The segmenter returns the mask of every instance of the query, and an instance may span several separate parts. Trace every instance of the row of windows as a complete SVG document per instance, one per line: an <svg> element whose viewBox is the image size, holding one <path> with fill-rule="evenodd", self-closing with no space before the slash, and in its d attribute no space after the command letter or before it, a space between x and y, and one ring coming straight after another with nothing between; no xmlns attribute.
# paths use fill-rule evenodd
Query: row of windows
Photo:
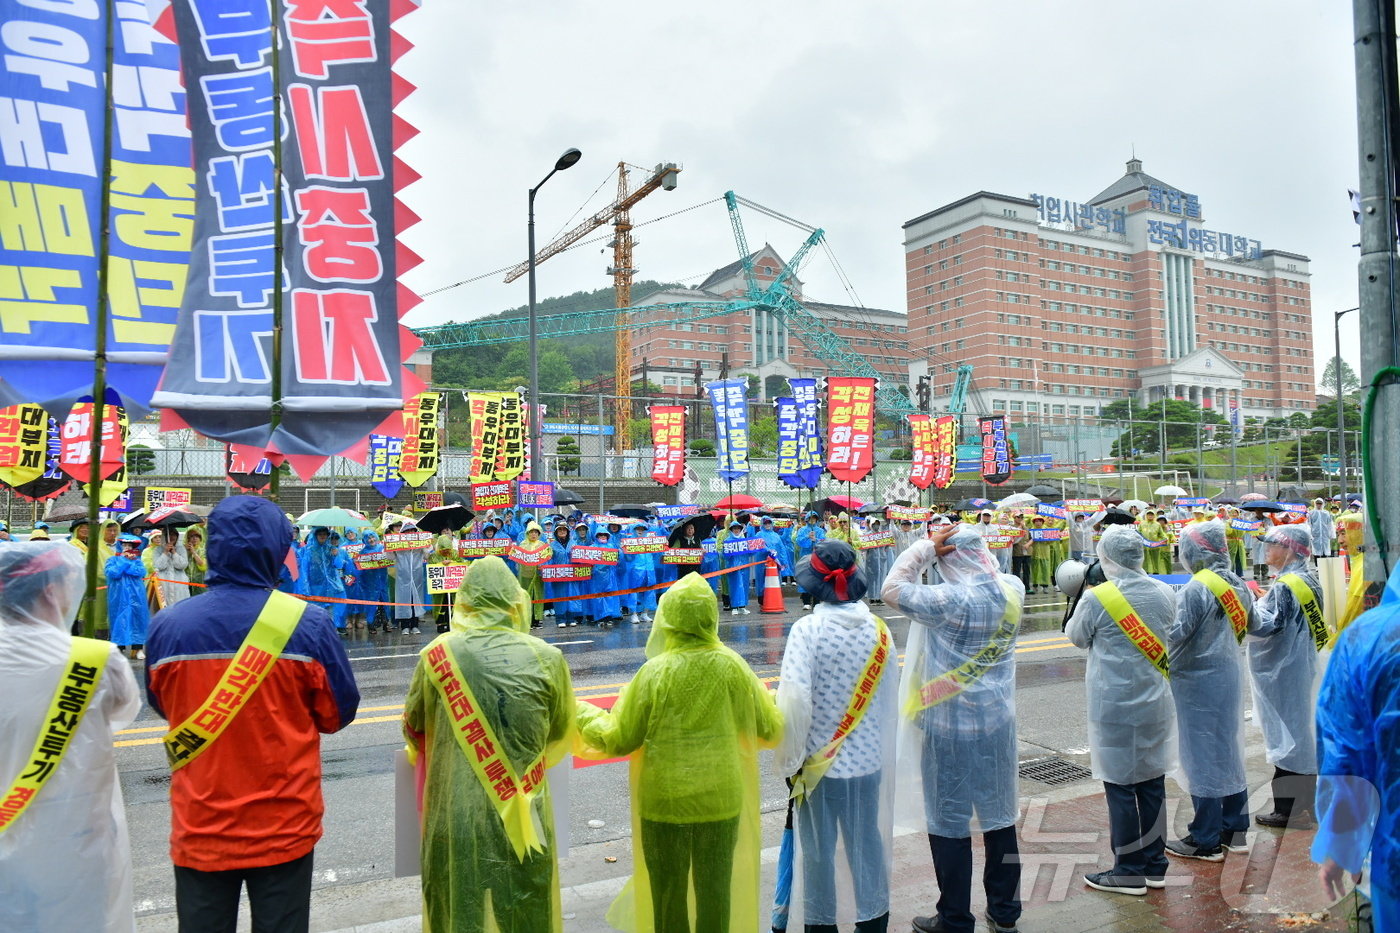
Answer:
<svg viewBox="0 0 1400 933"><path fill-rule="evenodd" d="M1118 319L1135 320L1135 312L1113 309L1053 301L1041 301L1041 309L1072 314L1077 313L1089 316L1110 317Z"/></svg>
<svg viewBox="0 0 1400 933"><path fill-rule="evenodd" d="M1039 267L1051 270L1068 272L1072 274L1077 273L1082 275L1129 281L1133 281L1133 273L1128 271L1122 271L1072 263L1053 260L1042 259Z"/></svg>
<svg viewBox="0 0 1400 933"><path fill-rule="evenodd" d="M1056 251L1060 251L1098 258L1105 258L1116 261L1126 261L1130 259L1130 254L1110 249L1080 245L1052 240L1040 239L1039 244L1042 248Z"/></svg>
<svg viewBox="0 0 1400 933"><path fill-rule="evenodd" d="M1223 322L1205 321L1206 330L1212 330L1224 333L1268 338L1272 338L1272 331L1238 325L1228 325ZM1291 336L1290 332L1284 331L1284 336ZM1197 320L1198 326L1201 322L1199 314Z"/></svg>
<svg viewBox="0 0 1400 933"><path fill-rule="evenodd" d="M1101 298L1105 297L1117 300L1134 300L1135 292L1079 285L1051 280L1041 280L1041 287L1049 290L1060 291L1072 294L1076 293Z"/></svg>
<svg viewBox="0 0 1400 933"><path fill-rule="evenodd" d="M1006 250L998 248L994 250L994 256L996 259L1014 262L1031 262L1031 254L1027 252L1007 249Z"/></svg>
<svg viewBox="0 0 1400 933"><path fill-rule="evenodd" d="M1230 306L1210 304L1204 304L1204 309L1211 313L1231 316L1246 317L1261 320L1271 320L1270 312L1253 309L1238 308Z"/></svg>
<svg viewBox="0 0 1400 933"><path fill-rule="evenodd" d="M1241 300L1248 300L1260 303L1268 303L1269 297L1262 294L1242 290L1205 286L1205 294Z"/></svg>

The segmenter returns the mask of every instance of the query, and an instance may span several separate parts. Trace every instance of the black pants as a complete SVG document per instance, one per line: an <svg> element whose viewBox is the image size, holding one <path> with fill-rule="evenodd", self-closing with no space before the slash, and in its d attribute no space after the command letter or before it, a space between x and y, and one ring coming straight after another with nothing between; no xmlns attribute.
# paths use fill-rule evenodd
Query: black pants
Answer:
<svg viewBox="0 0 1400 933"><path fill-rule="evenodd" d="M1028 589L1030 585L1031 565L1031 559L1030 555L1017 555L1013 553L1012 561L1013 571L1013 575L1020 579Z"/></svg>
<svg viewBox="0 0 1400 933"><path fill-rule="evenodd" d="M1309 814L1313 811L1317 776L1312 774L1304 774L1287 771L1276 766L1271 784L1274 812L1287 817L1296 812L1301 815Z"/></svg>
<svg viewBox="0 0 1400 933"><path fill-rule="evenodd" d="M696 903L696 922L693 933L728 933L730 916L730 889L734 851L738 836L739 819L697 823L671 823L642 820L643 844L653 903L654 929L659 933L690 933L689 914L689 890L693 881Z"/></svg>
<svg viewBox="0 0 1400 933"><path fill-rule="evenodd" d="M1125 876L1157 878L1166 873L1168 863L1165 852L1166 823L1164 806L1165 792L1164 777L1158 777L1127 785L1104 782L1110 820L1110 838L1115 858L1114 873Z"/></svg>
<svg viewBox="0 0 1400 933"><path fill-rule="evenodd" d="M240 892L246 882L252 918L252 933L305 933L309 928L310 896L313 873L313 851L299 858L282 864L255 868L220 871L204 871L174 865L178 922L181 933L235 933Z"/></svg>
<svg viewBox="0 0 1400 933"><path fill-rule="evenodd" d="M971 911L971 890L973 866L971 837L946 837L929 834L929 841L939 893L936 909L943 926L951 933L971 933L976 927L975 917ZM1015 825L982 834L985 859L983 882L989 913L999 924L1014 926L1021 915L1021 904L1018 893L1021 874Z"/></svg>

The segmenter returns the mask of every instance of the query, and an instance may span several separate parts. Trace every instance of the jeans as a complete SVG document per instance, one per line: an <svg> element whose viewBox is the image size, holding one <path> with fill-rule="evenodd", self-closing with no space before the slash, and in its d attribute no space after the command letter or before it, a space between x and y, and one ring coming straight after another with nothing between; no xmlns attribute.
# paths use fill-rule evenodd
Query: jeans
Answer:
<svg viewBox="0 0 1400 933"><path fill-rule="evenodd" d="M971 933L977 924L971 911L972 847L970 836L958 838L930 835L929 839L939 894L936 909L943 926L951 933ZM985 859L983 883L988 905L987 911L999 924L1014 926L1021 915L1021 904L1018 894L1021 873L1015 825L982 834Z"/></svg>
<svg viewBox="0 0 1400 933"><path fill-rule="evenodd" d="M1189 834L1198 847L1213 848L1222 841L1222 835L1230 836L1247 831L1249 827L1248 804L1248 790L1242 790L1234 794L1223 797L1200 797L1192 795L1194 815L1188 826Z"/></svg>
<svg viewBox="0 0 1400 933"><path fill-rule="evenodd" d="M1164 777L1159 776L1135 784L1123 785L1104 782L1105 794L1109 810L1111 843L1115 857L1114 874L1133 877L1160 877L1166 873L1168 863L1165 853L1165 836L1166 826L1164 805L1165 793Z"/></svg>
<svg viewBox="0 0 1400 933"><path fill-rule="evenodd" d="M642 819L642 838L651 890L654 928L659 933L692 933L689 921L689 893L692 882L695 890L696 922L693 933L728 933L730 916L730 889L734 850L737 842L739 818L699 823L669 823Z"/></svg>
<svg viewBox="0 0 1400 933"><path fill-rule="evenodd" d="M803 855L804 921L807 925L837 923L836 852L838 830L843 842L855 896L857 919L868 920L888 912L889 890L885 848L879 822L881 773L876 773L845 779L824 777L804 804L795 808Z"/></svg>
<svg viewBox="0 0 1400 933"><path fill-rule="evenodd" d="M252 918L252 933L306 933L309 927L311 885L313 874L313 852L280 865L210 872L174 865L177 914L180 933L232 933L236 930L240 891L246 882Z"/></svg>
<svg viewBox="0 0 1400 933"><path fill-rule="evenodd" d="M1024 586L1028 589L1030 585L1031 563L1031 558L1028 553L1027 555L1013 555L1013 574L1020 579Z"/></svg>

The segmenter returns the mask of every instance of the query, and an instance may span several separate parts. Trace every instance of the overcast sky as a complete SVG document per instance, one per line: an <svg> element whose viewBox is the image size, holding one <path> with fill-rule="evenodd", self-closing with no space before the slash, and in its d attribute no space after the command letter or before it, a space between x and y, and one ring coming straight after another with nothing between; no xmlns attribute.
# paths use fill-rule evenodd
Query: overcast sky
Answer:
<svg viewBox="0 0 1400 933"><path fill-rule="evenodd" d="M1135 4L1116 2L895 3L872 0L671 4L560 0L488 4L425 0L402 28L416 46L399 67L420 88L399 109L422 132L402 153L422 176L405 198L423 220L405 239L426 261L405 279L423 292L524 260L526 194L568 146L583 150L582 162L550 180L536 203L540 245L615 196L614 181L595 193L619 160L644 166L671 160L683 165L677 191L653 193L632 212L637 224L722 196L726 189L823 229L864 305L905 311L901 224L917 215L981 189L1022 196L1034 192L1085 201L1120 177L1134 148L1146 172L1201 198L1206 225L1311 257L1318 375L1332 353L1331 311L1356 305L1356 228L1345 196L1357 177L1353 55L1348 4L1297 2ZM636 264L643 278L690 282L738 257L722 201L637 230ZM476 317L527 301L525 278L508 285L498 276L429 297L406 321L415 326ZM555 257L539 268L541 297L611 285L601 243ZM850 302L827 257L816 251L803 269L807 295L820 301ZM786 256L801 244L801 232L750 213L745 217L751 247L769 241ZM1343 324L1344 357L1358 364L1355 314Z"/></svg>

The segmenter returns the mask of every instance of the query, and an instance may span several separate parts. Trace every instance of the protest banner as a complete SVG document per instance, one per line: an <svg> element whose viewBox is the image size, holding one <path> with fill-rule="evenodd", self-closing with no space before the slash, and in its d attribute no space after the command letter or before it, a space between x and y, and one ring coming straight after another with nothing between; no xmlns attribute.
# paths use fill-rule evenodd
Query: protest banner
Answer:
<svg viewBox="0 0 1400 933"><path fill-rule="evenodd" d="M827 470L836 481L849 483L860 482L874 465L874 402L878 380L872 377L827 377L825 382L827 395Z"/></svg>
<svg viewBox="0 0 1400 933"><path fill-rule="evenodd" d="M181 508L189 505L192 501L192 489L181 487L145 487L142 505L148 514L162 508Z"/></svg>
<svg viewBox="0 0 1400 933"><path fill-rule="evenodd" d="M676 486L683 477L685 462L685 420L686 410L684 406L668 406L654 405L649 408L653 446L653 462L651 474L652 479L661 485Z"/></svg>
<svg viewBox="0 0 1400 933"><path fill-rule="evenodd" d="M865 550L894 546L894 537L892 532L887 531L876 533L862 533L858 539L857 546L859 550Z"/></svg>
<svg viewBox="0 0 1400 933"><path fill-rule="evenodd" d="M517 482L517 503L520 507L537 508L552 508L554 504L554 483L539 481L522 481Z"/></svg>
<svg viewBox="0 0 1400 933"><path fill-rule="evenodd" d="M1029 533L1031 541L1056 541L1063 540L1067 534L1064 529L1031 529Z"/></svg>
<svg viewBox="0 0 1400 933"><path fill-rule="evenodd" d="M434 540L434 535L426 531L414 531L410 532L385 534L381 540L386 551L411 550L420 549L429 545Z"/></svg>
<svg viewBox="0 0 1400 933"><path fill-rule="evenodd" d="M545 564L540 567L540 577L545 582L568 582L591 579L593 569L592 565L556 564Z"/></svg>
<svg viewBox="0 0 1400 933"><path fill-rule="evenodd" d="M444 494L440 492L414 492L412 510L418 512L425 512L444 505Z"/></svg>
<svg viewBox="0 0 1400 933"><path fill-rule="evenodd" d="M668 521L698 514L701 510L699 505L695 504L677 504L679 505L657 506L656 511L659 518L664 521Z"/></svg>
<svg viewBox="0 0 1400 933"><path fill-rule="evenodd" d="M886 509L887 518L892 521L922 522L927 520L930 512L927 507L913 506L891 505Z"/></svg>
<svg viewBox="0 0 1400 933"><path fill-rule="evenodd" d="M1091 514L1103 510L1103 504L1101 500L1097 499L1066 499L1064 503L1064 508L1070 513L1081 514Z"/></svg>
<svg viewBox="0 0 1400 933"><path fill-rule="evenodd" d="M552 549L547 546L534 551L527 551L516 545L510 548L506 555L510 560L519 564L532 565L543 565L552 558Z"/></svg>
<svg viewBox="0 0 1400 933"><path fill-rule="evenodd" d="M664 552L667 547L667 538L659 535L649 535L647 536L633 537L621 539L620 546L623 553L630 554L643 554Z"/></svg>
<svg viewBox="0 0 1400 933"><path fill-rule="evenodd" d="M744 538L742 539L727 539L721 544L720 549L725 556L731 556L761 552L767 549L763 538Z"/></svg>
<svg viewBox="0 0 1400 933"><path fill-rule="evenodd" d="M617 549L610 547L580 545L570 548L570 561L574 564L610 566L617 566L619 559L619 553Z"/></svg>
<svg viewBox="0 0 1400 933"><path fill-rule="evenodd" d="M435 594L456 592L460 589L467 570L470 565L465 563L450 562L442 564L429 564L425 566L428 592Z"/></svg>
<svg viewBox="0 0 1400 933"><path fill-rule="evenodd" d="M704 548L668 548L662 555L662 564L698 564L702 562L705 552Z"/></svg>
<svg viewBox="0 0 1400 933"><path fill-rule="evenodd" d="M990 485L1002 485L1012 477L1013 466L1008 439L1005 416L998 416L979 417L979 434L981 441L981 473L984 480Z"/></svg>
<svg viewBox="0 0 1400 933"><path fill-rule="evenodd" d="M355 555L354 561L359 570L383 569L395 567L396 557L389 553L377 553L367 554L360 553Z"/></svg>
<svg viewBox="0 0 1400 933"><path fill-rule="evenodd" d="M509 538L497 537L495 538L465 538L458 541L458 558L464 560L490 556L506 556L515 544Z"/></svg>
<svg viewBox="0 0 1400 933"><path fill-rule="evenodd" d="M1067 521L1070 517L1070 510L1065 507L1060 507L1041 502L1035 509L1035 514L1050 518ZM1093 509L1089 511L1097 511L1097 509Z"/></svg>
<svg viewBox="0 0 1400 933"><path fill-rule="evenodd" d="M514 503L514 484L509 481L497 481L493 482L472 483L472 494L473 510L478 513L493 509L511 507Z"/></svg>

